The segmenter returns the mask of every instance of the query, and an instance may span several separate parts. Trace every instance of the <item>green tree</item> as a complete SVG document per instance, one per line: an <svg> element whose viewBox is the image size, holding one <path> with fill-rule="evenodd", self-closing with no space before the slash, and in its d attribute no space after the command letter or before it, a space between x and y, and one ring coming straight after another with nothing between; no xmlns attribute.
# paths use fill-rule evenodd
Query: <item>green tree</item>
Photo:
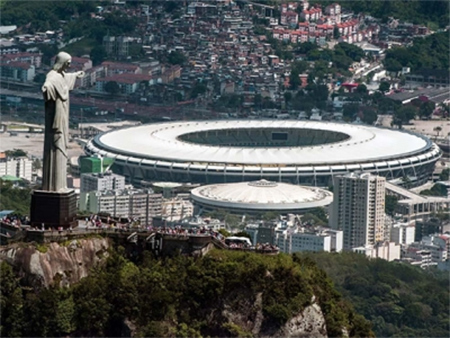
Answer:
<svg viewBox="0 0 450 338"><path fill-rule="evenodd" d="M8 157L25 157L27 156L27 152L21 149L14 149L12 150L7 150L5 151L5 155Z"/></svg>
<svg viewBox="0 0 450 338"><path fill-rule="evenodd" d="M262 215L262 219L265 221L272 221L278 219L279 215L277 212L273 212L269 211L270 212L267 212Z"/></svg>
<svg viewBox="0 0 450 338"><path fill-rule="evenodd" d="M46 76L44 73L37 73L33 80L35 82L39 84L43 84L45 82Z"/></svg>
<svg viewBox="0 0 450 338"><path fill-rule="evenodd" d="M309 64L305 61L296 61L294 62L293 62L291 67L296 70L299 74L304 73L309 68Z"/></svg>
<svg viewBox="0 0 450 338"><path fill-rule="evenodd" d="M71 293L64 290L59 290L58 293L60 293L61 297L57 305L56 313L55 317L56 325L56 331L61 335L68 335L72 333L76 329L75 324L74 318L75 314L75 305Z"/></svg>
<svg viewBox="0 0 450 338"><path fill-rule="evenodd" d="M37 158L33 160L33 166L34 170L38 170L42 168L42 164L40 159L38 158Z"/></svg>
<svg viewBox="0 0 450 338"><path fill-rule="evenodd" d="M364 51L359 47L355 45L344 42L341 42L335 46L335 50L339 53L340 50L348 57L352 59L353 61L360 62L361 60L364 56Z"/></svg>
<svg viewBox="0 0 450 338"><path fill-rule="evenodd" d="M396 119L400 120L403 124L408 123L413 119L415 118L417 114L417 110L415 107L408 105L399 108L394 114L394 119Z"/></svg>
<svg viewBox="0 0 450 338"><path fill-rule="evenodd" d="M196 84L192 90L191 94L191 98L197 98L199 95L203 94L207 91L207 87L204 83L199 81Z"/></svg>
<svg viewBox="0 0 450 338"><path fill-rule="evenodd" d="M391 215L389 216L394 216L398 203L398 197L391 195L386 195L385 198L385 210L386 214Z"/></svg>
<svg viewBox="0 0 450 338"><path fill-rule="evenodd" d="M171 64L176 65L180 65L184 64L187 60L186 56L181 52L179 51L174 51L170 52L167 58L167 61Z"/></svg>
<svg viewBox="0 0 450 338"><path fill-rule="evenodd" d="M449 179L450 173L450 169L448 168L444 169L443 169L439 176L439 180L442 181L448 181Z"/></svg>
<svg viewBox="0 0 450 338"><path fill-rule="evenodd" d="M437 136L438 138L441 131L442 131L442 127L438 126L436 127L432 130L436 131Z"/></svg>
<svg viewBox="0 0 450 338"><path fill-rule="evenodd" d="M58 47L54 44L44 44L39 46L39 48L43 55L42 56L42 63L49 66L53 66L55 57L58 52Z"/></svg>
<svg viewBox="0 0 450 338"><path fill-rule="evenodd" d="M402 70L402 64L398 61L395 59L385 59L384 61L384 65L387 71L392 72L398 72Z"/></svg>
<svg viewBox="0 0 450 338"><path fill-rule="evenodd" d="M308 223L317 226L325 226L327 223L326 219L325 221L313 214L308 212L308 213L303 214L301 218L303 223Z"/></svg>
<svg viewBox="0 0 450 338"><path fill-rule="evenodd" d="M16 214L24 216L28 216L31 202L31 190L27 188L20 188L14 187L12 183L7 181L0 180L0 189L1 193L0 204L0 210L14 210Z"/></svg>
<svg viewBox="0 0 450 338"><path fill-rule="evenodd" d="M98 271L88 278L81 280L73 289L73 300L75 304L75 316L74 320L76 327L80 330L80 334L88 334L96 336L104 335L109 318L110 311L112 306L109 301L111 293L109 292L108 287L107 275L102 271Z"/></svg>
<svg viewBox="0 0 450 338"><path fill-rule="evenodd" d="M339 30L337 26L335 26L333 30L333 38L337 40L338 38L339 40L340 36Z"/></svg>
<svg viewBox="0 0 450 338"><path fill-rule="evenodd" d="M116 94L120 93L121 88L120 88L119 84L115 81L110 81L105 84L104 88L106 92L112 95L116 95Z"/></svg>
<svg viewBox="0 0 450 338"><path fill-rule="evenodd" d="M1 278L0 307L1 319L0 332L2 337L23 337L23 327L25 324L23 320L23 299L22 290L16 276L15 276L11 266L4 261L2 261L0 266L1 270Z"/></svg>
<svg viewBox="0 0 450 338"><path fill-rule="evenodd" d="M356 93L363 95L366 95L368 91L367 86L363 84L360 84L356 89Z"/></svg>
<svg viewBox="0 0 450 338"><path fill-rule="evenodd" d="M309 213L315 216L319 219L325 223L329 222L328 221L328 218L326 213L325 208L321 207L317 207L310 210Z"/></svg>
<svg viewBox="0 0 450 338"><path fill-rule="evenodd" d="M448 302L449 292L448 288L449 276L436 270L430 271L425 271L409 265L381 260L372 260L362 255L351 253L332 254L328 253L303 254L303 256L309 257L325 270L345 298L351 300L357 312L372 322L376 335L383 337L404 335L406 331L408 336L424 336L423 332L427 332L426 336L440 337L445 336L448 329L448 318L435 310L445 313L450 310ZM405 317L410 315L414 316L415 320L408 321ZM411 315L408 309L411 304L418 304L413 306ZM417 316L423 316L419 324ZM438 293L442 299L436 298Z"/></svg>
<svg viewBox="0 0 450 338"><path fill-rule="evenodd" d="M388 92L390 89L390 84L388 82L384 81L382 81L379 86L378 90L384 93Z"/></svg>
<svg viewBox="0 0 450 338"><path fill-rule="evenodd" d="M419 193L422 195L431 196L446 197L448 193L447 191L447 187L445 185L441 184L437 183L439 184L434 184L431 188L431 189L424 190Z"/></svg>
<svg viewBox="0 0 450 338"><path fill-rule="evenodd" d="M419 116L422 118L430 118L433 112L436 104L431 101L425 101L427 102L422 102L419 109Z"/></svg>
<svg viewBox="0 0 450 338"><path fill-rule="evenodd" d="M231 236L231 233L229 232L225 229L222 228L217 231L225 237L227 237Z"/></svg>
<svg viewBox="0 0 450 338"><path fill-rule="evenodd" d="M292 99L292 93L288 91L287 90L284 94L284 98L287 105Z"/></svg>
<svg viewBox="0 0 450 338"><path fill-rule="evenodd" d="M343 115L344 119L348 121L352 121L355 117L356 115L359 111L359 105L355 104L345 104L343 108Z"/></svg>
<svg viewBox="0 0 450 338"><path fill-rule="evenodd" d="M225 223L225 225L229 228L233 229L238 227L240 223L240 219L239 216L232 214L227 214L224 219Z"/></svg>
<svg viewBox="0 0 450 338"><path fill-rule="evenodd" d="M298 70L296 69L292 69L290 75L289 79L290 89L295 90L301 85L301 81L299 75L300 75Z"/></svg>
<svg viewBox="0 0 450 338"><path fill-rule="evenodd" d="M363 122L371 125L377 121L378 117L378 115L374 109L370 107L364 107L362 111L362 117L361 119Z"/></svg>
<svg viewBox="0 0 450 338"><path fill-rule="evenodd" d="M90 55L90 57L94 66L101 64L105 59L106 59L107 55L105 48L101 45L97 45L91 50Z"/></svg>

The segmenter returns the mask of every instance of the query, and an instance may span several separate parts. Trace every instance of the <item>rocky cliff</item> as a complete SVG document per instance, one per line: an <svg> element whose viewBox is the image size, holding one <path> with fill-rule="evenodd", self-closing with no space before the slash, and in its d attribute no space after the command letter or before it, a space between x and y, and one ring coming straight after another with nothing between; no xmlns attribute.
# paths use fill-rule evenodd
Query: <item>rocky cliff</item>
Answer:
<svg viewBox="0 0 450 338"><path fill-rule="evenodd" d="M47 287L57 281L60 286L68 286L77 282L82 278L88 276L90 270L105 260L108 255L107 251L110 246L110 242L105 238L92 238L69 241L59 244L55 242L44 244L18 243L0 248L0 260L5 260L15 268L26 283L34 287Z"/></svg>
<svg viewBox="0 0 450 338"><path fill-rule="evenodd" d="M1 264L3 277L1 281L3 322L9 324L0 328L0 336L133 336L156 337L300 337L357 336L372 337L371 326L348 305L336 291L327 276L310 259L287 255L267 256L251 253L223 250L212 250L203 256L195 257L184 255L162 258L146 253L141 260L132 261L128 258L124 247L110 248L111 244L106 238L89 238L58 243L42 244L20 243L0 248L0 259L11 264ZM46 287L53 284L69 287L41 288L38 293L28 287ZM10 265L14 266L16 271L22 278L18 279Z"/></svg>
<svg viewBox="0 0 450 338"><path fill-rule="evenodd" d="M245 335L250 335L254 337L314 337L319 338L328 336L325 317L320 306L316 301L316 297L312 296L311 304L290 318L285 324L278 328L277 327L264 325L263 303L263 293L257 293L252 305L247 301L241 302L240 306L230 306L224 303L224 309L221 314L223 316L222 321L227 324L222 325L227 328L230 332L238 336Z"/></svg>

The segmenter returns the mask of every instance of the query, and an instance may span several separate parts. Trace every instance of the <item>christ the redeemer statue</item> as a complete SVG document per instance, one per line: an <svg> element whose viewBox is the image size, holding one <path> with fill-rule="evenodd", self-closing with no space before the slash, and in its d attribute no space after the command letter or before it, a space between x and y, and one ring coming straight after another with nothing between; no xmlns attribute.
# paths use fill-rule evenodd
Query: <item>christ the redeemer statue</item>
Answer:
<svg viewBox="0 0 450 338"><path fill-rule="evenodd" d="M56 57L55 63L52 70L47 74L45 82L42 88L45 101L45 128L43 170L43 183L42 190L54 192L63 192L67 191L67 165L68 155L67 151L69 136L69 91L73 89L77 78L84 78L84 72L80 71L73 73L66 73L66 70L70 67L71 57L68 53L60 52Z"/></svg>

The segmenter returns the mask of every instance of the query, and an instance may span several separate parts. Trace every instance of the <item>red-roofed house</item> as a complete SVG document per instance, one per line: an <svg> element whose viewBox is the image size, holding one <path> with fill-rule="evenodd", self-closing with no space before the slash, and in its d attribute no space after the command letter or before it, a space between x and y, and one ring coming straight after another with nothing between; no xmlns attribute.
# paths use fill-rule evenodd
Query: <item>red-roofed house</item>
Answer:
<svg viewBox="0 0 450 338"><path fill-rule="evenodd" d="M174 65L164 71L162 75L161 74L162 83L170 83L174 81L174 79L179 78L181 75L181 67L178 65Z"/></svg>
<svg viewBox="0 0 450 338"><path fill-rule="evenodd" d="M92 63L91 59L87 58L77 57L72 57L71 68L73 70L78 71L83 70L81 71L86 71L92 68Z"/></svg>
<svg viewBox="0 0 450 338"><path fill-rule="evenodd" d="M1 62L0 73L2 78L6 78L11 79L16 81L25 82L32 81L35 76L35 66L31 64L22 62L14 61L7 62Z"/></svg>
<svg viewBox="0 0 450 338"><path fill-rule="evenodd" d="M296 27L298 23L298 15L296 12L290 11L285 12L281 13L280 24L283 25L287 25L292 27Z"/></svg>
<svg viewBox="0 0 450 338"><path fill-rule="evenodd" d="M41 65L42 59L42 55L41 53L37 53L21 52L23 53L6 54L2 55L2 62L9 63L7 62L13 61L25 63L35 66L35 68L39 68Z"/></svg>
<svg viewBox="0 0 450 338"><path fill-rule="evenodd" d="M130 94L135 92L138 88L141 82L145 82L149 83L152 77L150 75L142 74L135 74L123 73L121 74L115 74L115 75L97 79L96 86L96 90L101 92L105 92L105 85L109 82L116 82L119 86L121 90L121 93L126 94Z"/></svg>
<svg viewBox="0 0 450 338"><path fill-rule="evenodd" d="M306 21L316 21L320 18L322 17L322 9L320 8L311 7L311 8L307 10L303 10L300 16L300 17Z"/></svg>
<svg viewBox="0 0 450 338"><path fill-rule="evenodd" d="M107 76L111 76L117 74L121 74L125 73L132 74L140 74L142 73L142 69L137 65L128 63L120 63L109 61L104 61L101 65L105 67Z"/></svg>

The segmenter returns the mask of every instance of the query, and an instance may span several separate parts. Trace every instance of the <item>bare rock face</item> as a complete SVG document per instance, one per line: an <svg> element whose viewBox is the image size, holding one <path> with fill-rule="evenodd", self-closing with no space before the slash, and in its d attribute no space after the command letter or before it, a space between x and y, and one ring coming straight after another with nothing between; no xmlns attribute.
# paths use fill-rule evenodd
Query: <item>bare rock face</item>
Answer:
<svg viewBox="0 0 450 338"><path fill-rule="evenodd" d="M323 315L322 311L320 307L317 303L313 303L313 304L307 307L299 314L290 319L284 326L275 336L290 337L327 337L327 333L325 319Z"/></svg>
<svg viewBox="0 0 450 338"><path fill-rule="evenodd" d="M262 306L262 293L258 293L252 297L247 297L236 302L232 305L229 299L225 300L224 307L221 313L222 321L229 323L224 326L232 326L240 328L241 332L233 332L239 335L243 333L256 337L262 337L266 338L275 337L313 337L317 338L328 337L325 318L320 306L317 302L315 296L312 297L311 304L290 319L280 328L276 329L269 327L263 325L264 318Z"/></svg>
<svg viewBox="0 0 450 338"><path fill-rule="evenodd" d="M29 285L36 286L47 287L57 281L63 286L68 286L87 276L92 268L101 263L107 258L108 254L107 250L111 246L107 238L92 238L86 239L74 240L65 244L52 243L40 245L26 244L15 244L0 248L0 260L5 260L18 269L20 275L27 281Z"/></svg>

